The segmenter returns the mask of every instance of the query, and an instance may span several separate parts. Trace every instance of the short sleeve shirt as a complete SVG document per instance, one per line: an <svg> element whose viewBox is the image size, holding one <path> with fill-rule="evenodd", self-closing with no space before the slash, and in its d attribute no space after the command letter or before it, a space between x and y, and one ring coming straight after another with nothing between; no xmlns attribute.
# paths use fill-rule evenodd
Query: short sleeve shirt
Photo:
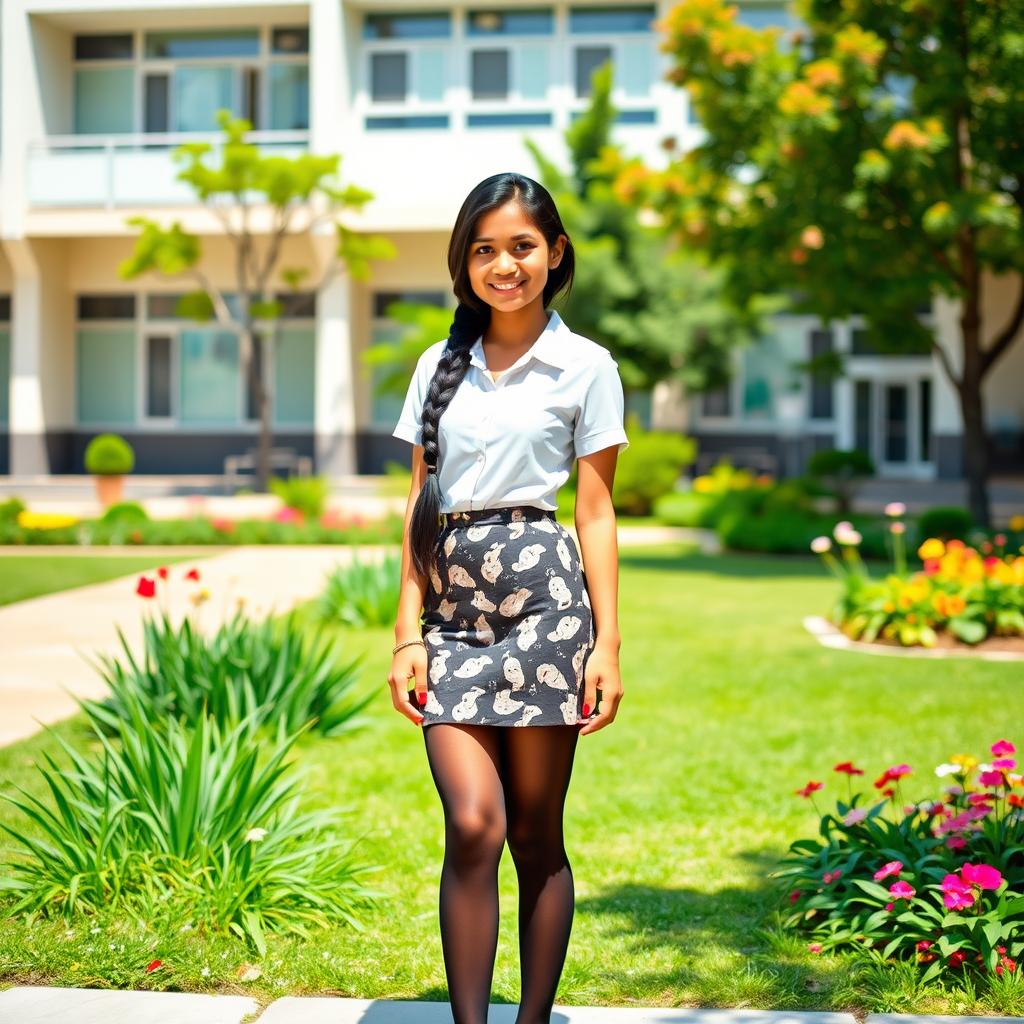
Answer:
<svg viewBox="0 0 1024 1024"><path fill-rule="evenodd" d="M624 396L617 363L605 347L571 331L554 310L545 329L531 347L494 382L488 374L481 335L471 348L468 372L439 420L438 436L440 455L438 470L442 512L466 511L526 504L555 511L557 490L568 479L574 459L614 445L621 452L630 445L623 426ZM433 344L420 356L393 436L422 445L421 414L427 390L448 339Z"/></svg>

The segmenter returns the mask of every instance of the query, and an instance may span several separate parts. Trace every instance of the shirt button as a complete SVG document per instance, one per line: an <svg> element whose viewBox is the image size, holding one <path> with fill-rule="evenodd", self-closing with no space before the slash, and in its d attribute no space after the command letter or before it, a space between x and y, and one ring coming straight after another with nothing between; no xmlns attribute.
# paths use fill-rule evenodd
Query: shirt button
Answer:
<svg viewBox="0 0 1024 1024"><path fill-rule="evenodd" d="M484 455L481 453L477 455L476 462L480 462L484 460Z"/></svg>

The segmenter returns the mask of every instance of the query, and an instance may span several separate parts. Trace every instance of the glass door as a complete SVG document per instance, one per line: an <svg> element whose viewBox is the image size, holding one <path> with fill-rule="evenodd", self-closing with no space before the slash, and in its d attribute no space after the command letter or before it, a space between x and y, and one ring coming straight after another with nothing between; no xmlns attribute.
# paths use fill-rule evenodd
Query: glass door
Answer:
<svg viewBox="0 0 1024 1024"><path fill-rule="evenodd" d="M870 455L880 476L900 477L929 475L931 468L931 383L929 378L914 379L880 376L856 378L853 382L853 432L854 446Z"/></svg>

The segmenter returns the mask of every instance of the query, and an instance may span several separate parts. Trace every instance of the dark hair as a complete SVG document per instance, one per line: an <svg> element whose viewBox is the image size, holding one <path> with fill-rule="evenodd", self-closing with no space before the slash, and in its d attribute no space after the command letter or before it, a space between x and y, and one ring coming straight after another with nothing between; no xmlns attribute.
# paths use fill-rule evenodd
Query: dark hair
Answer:
<svg viewBox="0 0 1024 1024"><path fill-rule="evenodd" d="M564 234L568 238L552 196L539 182L517 172L503 172L484 179L468 194L457 215L447 249L447 261L457 305L445 348L428 386L422 410L422 444L428 472L413 509L410 525L410 547L412 560L417 572L426 575L434 563L436 542L439 534L440 488L437 476L440 453L438 438L439 419L453 398L469 367L470 349L490 323L491 306L477 297L472 287L467 268L470 244L482 215L515 200L551 246ZM549 271L542 299L545 308L554 296L571 288L574 266L574 254L571 242L567 241L560 264Z"/></svg>

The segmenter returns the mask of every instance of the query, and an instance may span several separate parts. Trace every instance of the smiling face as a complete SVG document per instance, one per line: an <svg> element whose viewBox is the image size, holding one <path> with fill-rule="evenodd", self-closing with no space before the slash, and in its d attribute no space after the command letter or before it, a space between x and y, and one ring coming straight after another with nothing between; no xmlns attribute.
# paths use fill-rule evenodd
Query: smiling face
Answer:
<svg viewBox="0 0 1024 1024"><path fill-rule="evenodd" d="M510 202L480 217L469 247L467 267L474 294L491 306L496 313L523 309L535 301L541 302L549 271L560 263L567 238L564 234L559 236L554 246L549 247L544 237L516 201ZM515 286L502 288L502 284Z"/></svg>

